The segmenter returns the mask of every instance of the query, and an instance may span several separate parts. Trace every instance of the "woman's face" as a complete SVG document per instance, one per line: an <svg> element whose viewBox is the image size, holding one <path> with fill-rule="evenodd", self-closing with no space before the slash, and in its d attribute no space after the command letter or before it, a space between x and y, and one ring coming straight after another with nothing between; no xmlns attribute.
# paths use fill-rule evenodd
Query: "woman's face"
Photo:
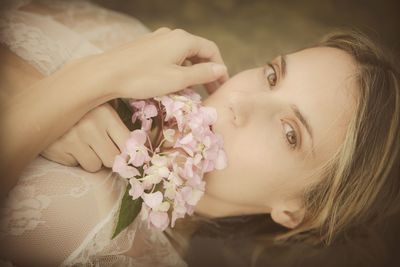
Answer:
<svg viewBox="0 0 400 267"><path fill-rule="evenodd" d="M327 47L319 47L303 50L283 57L279 56L264 67L243 71L232 78L206 100L205 105L215 107L219 118L213 127L214 131L222 135L228 159L228 167L221 171L216 171L206 174L205 178L207 182L205 198L211 198L230 207L236 207L229 215L236 215L252 213L270 213L275 221L288 227L295 227L301 220L305 212L302 208L301 193L311 183L319 179L312 171L329 159L342 142L350 119L354 111L356 91L356 86L353 77L356 69L351 57L341 50Z"/></svg>

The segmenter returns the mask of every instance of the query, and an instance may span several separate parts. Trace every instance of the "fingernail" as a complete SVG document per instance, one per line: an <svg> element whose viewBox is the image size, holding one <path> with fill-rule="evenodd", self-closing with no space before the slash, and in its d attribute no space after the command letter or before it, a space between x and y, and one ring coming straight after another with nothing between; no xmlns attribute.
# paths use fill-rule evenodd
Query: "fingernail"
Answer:
<svg viewBox="0 0 400 267"><path fill-rule="evenodd" d="M225 65L218 64L214 64L212 67L212 69L216 77L217 77L221 76L227 72L227 69Z"/></svg>

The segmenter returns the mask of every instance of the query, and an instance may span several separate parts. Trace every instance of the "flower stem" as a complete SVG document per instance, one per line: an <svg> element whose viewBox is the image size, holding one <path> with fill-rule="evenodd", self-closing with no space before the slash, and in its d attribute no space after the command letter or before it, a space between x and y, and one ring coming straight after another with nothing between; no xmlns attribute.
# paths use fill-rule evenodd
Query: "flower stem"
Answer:
<svg viewBox="0 0 400 267"><path fill-rule="evenodd" d="M150 193L154 193L153 192L156 186L156 184L154 184L152 189Z"/></svg>
<svg viewBox="0 0 400 267"><path fill-rule="evenodd" d="M154 150L153 149L151 140L148 134L146 134L147 138L150 148L151 152L154 153Z"/></svg>

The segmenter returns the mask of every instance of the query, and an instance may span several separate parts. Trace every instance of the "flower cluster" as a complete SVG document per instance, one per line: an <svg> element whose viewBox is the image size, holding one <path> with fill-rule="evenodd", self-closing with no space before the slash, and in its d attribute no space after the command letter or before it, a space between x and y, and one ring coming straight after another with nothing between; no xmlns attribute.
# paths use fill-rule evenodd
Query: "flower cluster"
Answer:
<svg viewBox="0 0 400 267"><path fill-rule="evenodd" d="M212 132L211 125L218 119L215 109L202 106L200 95L191 90L187 89L179 93L146 100L131 100L130 104L133 109L132 121L141 121L141 129L132 131L121 154L116 156L112 170L128 180L129 195L133 200L142 199L141 216L143 220L147 220L148 226L163 230L170 225L174 227L176 219L182 218L187 214L192 215L195 206L202 196L205 189L204 173L217 169L224 169L227 163L226 155L223 149L223 140L219 135ZM150 137L152 129L157 133L152 141ZM154 122L159 122L156 126Z"/></svg>

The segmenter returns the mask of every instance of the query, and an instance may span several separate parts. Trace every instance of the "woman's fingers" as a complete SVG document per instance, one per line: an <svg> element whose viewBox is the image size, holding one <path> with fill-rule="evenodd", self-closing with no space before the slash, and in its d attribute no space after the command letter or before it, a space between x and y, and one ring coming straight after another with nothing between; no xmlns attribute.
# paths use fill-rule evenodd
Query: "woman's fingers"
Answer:
<svg viewBox="0 0 400 267"><path fill-rule="evenodd" d="M116 111L110 104L106 103L93 110L79 126L79 133L82 141L83 141L90 146L100 159L104 166L111 168L113 164L116 155L120 154L124 146L125 142L129 137L130 132L121 119Z"/></svg>
<svg viewBox="0 0 400 267"><path fill-rule="evenodd" d="M223 65L225 65L218 47L215 43L202 37L197 36L186 33L187 34L191 36L189 37L193 40L188 41L188 48L187 46L188 53L186 57L187 58L197 57L200 60L204 62L205 61L209 61ZM226 77L223 78L228 78L226 72Z"/></svg>
<svg viewBox="0 0 400 267"><path fill-rule="evenodd" d="M171 29L167 27L162 27L153 32L153 35L157 35L166 33L171 32Z"/></svg>
<svg viewBox="0 0 400 267"><path fill-rule="evenodd" d="M102 165L102 161L93 150L90 146L86 140L84 133L90 131L90 123L84 122L82 127L81 120L77 125L72 128L65 134L61 140L62 144L64 148L64 152L68 153L74 157L81 167L87 171L92 172L96 172L101 169Z"/></svg>
<svg viewBox="0 0 400 267"><path fill-rule="evenodd" d="M96 172L100 170L102 166L102 161L90 146L84 143L77 143L73 149L72 153L71 153L81 166L84 169L90 172Z"/></svg>
<svg viewBox="0 0 400 267"><path fill-rule="evenodd" d="M204 85L206 90L207 90L208 94L211 94L215 92L221 85L222 84L218 81L213 81L215 82L211 82Z"/></svg>
<svg viewBox="0 0 400 267"><path fill-rule="evenodd" d="M82 168L90 172L95 172L101 169L102 165L111 168L113 164L116 155L120 154L124 147L126 140L129 138L130 132L121 119L116 111L108 102L95 108L89 112L75 125L71 129L55 142L45 149L41 154L46 158L64 165L73 166L81 165Z"/></svg>
<svg viewBox="0 0 400 267"><path fill-rule="evenodd" d="M51 145L43 151L40 154L47 159L58 163L63 165L72 167L78 165L78 163L74 157L70 154L65 152L62 146L62 142L61 141L57 141Z"/></svg>
<svg viewBox="0 0 400 267"><path fill-rule="evenodd" d="M92 135L92 142L91 140L90 146L92 149L97 155L101 160L103 165L109 168L111 168L116 155L120 154L119 150L110 138L106 132L101 133L103 134L98 133Z"/></svg>
<svg viewBox="0 0 400 267"><path fill-rule="evenodd" d="M98 73L98 78L95 83L96 89L107 95L111 95L115 98L129 98L142 99L169 94L194 85L208 83L216 81L223 83L228 79L228 73L225 66L220 51L215 43L206 39L189 33L181 29L171 30L167 28L161 28L134 41L92 57L88 62L87 68L94 68L93 73ZM188 67L186 72L176 71L185 61L195 59L193 66ZM217 88L218 84L207 85L210 92ZM203 65L203 63L212 63L215 65Z"/></svg>
<svg viewBox="0 0 400 267"><path fill-rule="evenodd" d="M215 92L223 83L229 79L229 76L228 71L227 73L220 77L218 80L203 84L208 93L211 94ZM190 66L201 63L208 62L205 60L197 57L193 57L188 60L186 60L182 66ZM191 63L189 64L184 64L187 62Z"/></svg>
<svg viewBox="0 0 400 267"><path fill-rule="evenodd" d="M227 72L227 68L223 65L210 62L205 63L201 63L189 66L183 66L179 67L182 72L183 82L182 86L183 88L191 86L197 84L203 84L212 82L219 79L224 76Z"/></svg>
<svg viewBox="0 0 400 267"><path fill-rule="evenodd" d="M117 146L118 148L121 153L125 145L126 140L128 139L130 135L130 131L129 130L123 122L116 111L113 109L110 117L109 124L106 131L108 135L111 139Z"/></svg>

